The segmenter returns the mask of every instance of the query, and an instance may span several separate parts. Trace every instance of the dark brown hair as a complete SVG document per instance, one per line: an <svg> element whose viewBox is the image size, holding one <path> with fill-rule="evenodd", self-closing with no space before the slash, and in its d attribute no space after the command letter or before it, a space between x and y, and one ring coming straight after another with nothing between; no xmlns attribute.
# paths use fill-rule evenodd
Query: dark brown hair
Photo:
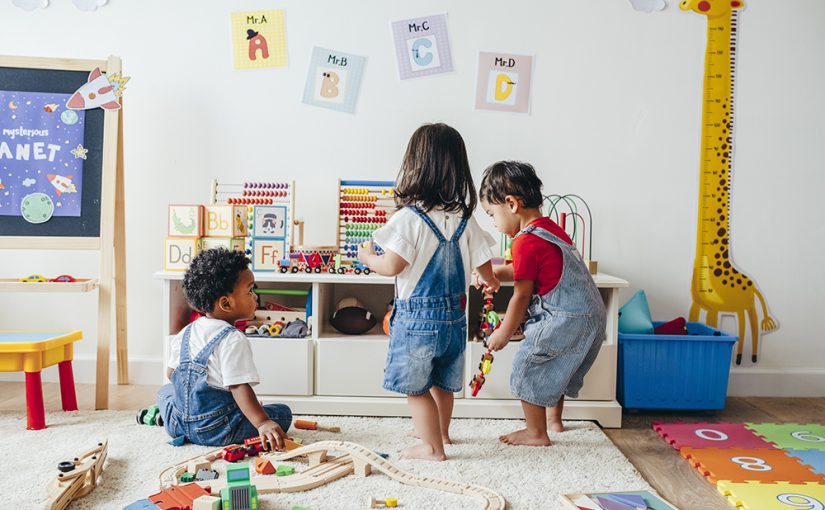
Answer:
<svg viewBox="0 0 825 510"><path fill-rule="evenodd" d="M399 208L409 205L419 205L425 212L441 206L445 211L460 212L464 218L471 216L477 204L477 199L464 142L457 130L443 123L421 125L411 136L397 179L395 190L395 202Z"/></svg>
<svg viewBox="0 0 825 510"><path fill-rule="evenodd" d="M541 190L543 184L536 174L534 167L527 163L515 161L499 161L485 169L479 191L480 198L491 204L503 204L506 196L510 195L521 200L525 208L540 208L543 201Z"/></svg>

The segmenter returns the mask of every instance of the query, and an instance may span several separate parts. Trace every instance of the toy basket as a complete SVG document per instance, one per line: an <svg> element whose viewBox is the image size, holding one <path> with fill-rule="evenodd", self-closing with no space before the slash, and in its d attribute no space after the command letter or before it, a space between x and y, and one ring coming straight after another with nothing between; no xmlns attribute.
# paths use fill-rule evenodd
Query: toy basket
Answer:
<svg viewBox="0 0 825 510"><path fill-rule="evenodd" d="M732 349L738 337L700 323L687 322L687 335L618 334L618 375L617 388L618 400L625 408L638 409L708 410L720 410L724 408L729 376ZM655 327L662 322L654 322Z"/></svg>

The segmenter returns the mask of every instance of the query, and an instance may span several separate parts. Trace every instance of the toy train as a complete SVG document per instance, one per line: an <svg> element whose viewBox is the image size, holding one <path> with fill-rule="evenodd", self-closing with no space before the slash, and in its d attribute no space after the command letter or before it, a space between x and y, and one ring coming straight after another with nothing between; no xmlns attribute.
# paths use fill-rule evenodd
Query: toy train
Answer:
<svg viewBox="0 0 825 510"><path fill-rule="evenodd" d="M319 247L307 248L297 247L286 256L277 262L278 270L282 273L296 273L300 272L311 273L319 273L326 272L332 274L362 274L369 275L372 269L358 261L349 262L342 260L342 256L338 251L337 247Z"/></svg>

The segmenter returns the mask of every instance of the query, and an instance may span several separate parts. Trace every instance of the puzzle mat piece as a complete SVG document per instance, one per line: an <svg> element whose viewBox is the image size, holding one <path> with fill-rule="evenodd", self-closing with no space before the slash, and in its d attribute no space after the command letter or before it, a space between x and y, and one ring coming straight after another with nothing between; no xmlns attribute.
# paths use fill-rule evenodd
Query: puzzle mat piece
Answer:
<svg viewBox="0 0 825 510"><path fill-rule="evenodd" d="M799 459L801 463L810 466L815 473L825 475L825 452L818 450L786 450L788 454Z"/></svg>
<svg viewBox="0 0 825 510"><path fill-rule="evenodd" d="M725 448L727 449L705 448L698 449L685 447L680 450L680 454L714 484L721 480L736 482L756 481L761 482L787 482L792 483L815 482L825 482L825 476L814 473L810 467L802 464L797 459L790 457L784 450L765 449Z"/></svg>
<svg viewBox="0 0 825 510"><path fill-rule="evenodd" d="M665 501L655 494L649 491L634 491L630 492L622 491L624 492L604 493L597 493L589 494L590 497L603 497L614 498L618 495L625 496L634 496L641 497L646 502L649 509L654 510L677 510L676 508Z"/></svg>
<svg viewBox="0 0 825 510"><path fill-rule="evenodd" d="M820 510L825 508L825 484L810 483L794 484L783 482L768 484L755 482L737 483L726 481L720 481L717 485L717 490L728 498L729 503L737 507L749 510Z"/></svg>
<svg viewBox="0 0 825 510"><path fill-rule="evenodd" d="M729 448L733 447L748 448L773 448L773 445L765 441L740 423L689 423L677 422L673 423L653 422L653 429L674 448L678 450L683 447L704 448Z"/></svg>
<svg viewBox="0 0 825 510"><path fill-rule="evenodd" d="M746 423L745 426L757 435L762 437L767 441L775 444L777 448L800 450L818 450L825 451L825 425L817 424L802 424L790 423L784 424L758 423Z"/></svg>

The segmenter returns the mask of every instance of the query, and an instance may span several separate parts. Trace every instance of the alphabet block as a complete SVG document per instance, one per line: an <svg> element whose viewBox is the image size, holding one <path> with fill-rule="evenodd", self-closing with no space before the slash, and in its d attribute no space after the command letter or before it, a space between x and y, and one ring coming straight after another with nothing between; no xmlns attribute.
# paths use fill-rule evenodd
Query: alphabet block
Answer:
<svg viewBox="0 0 825 510"><path fill-rule="evenodd" d="M274 239L259 239L255 238L252 243L252 265L253 271L276 271L278 267L277 263L287 255L286 250L286 242L282 239L278 240Z"/></svg>
<svg viewBox="0 0 825 510"><path fill-rule="evenodd" d="M199 239L195 238L178 238L168 237L165 241L164 269L167 271L185 271L193 259L199 251Z"/></svg>
<svg viewBox="0 0 825 510"><path fill-rule="evenodd" d="M213 496L209 496L201 496L197 498L193 501L193 510L220 510L221 498Z"/></svg>
<svg viewBox="0 0 825 510"><path fill-rule="evenodd" d="M246 206L240 205L207 205L205 208L204 235L207 237L245 237L247 233Z"/></svg>
<svg viewBox="0 0 825 510"><path fill-rule="evenodd" d="M231 251L235 251L244 252L245 248L245 238L206 237L201 239L201 251L217 248L224 248Z"/></svg>
<svg viewBox="0 0 825 510"><path fill-rule="evenodd" d="M252 237L259 238L286 239L287 229L288 222L286 206L278 205L268 205L264 206L255 206L252 212L250 229Z"/></svg>
<svg viewBox="0 0 825 510"><path fill-rule="evenodd" d="M203 233L203 207L200 205L192 205L170 204L168 208L168 230L167 235L171 237L202 237Z"/></svg>

